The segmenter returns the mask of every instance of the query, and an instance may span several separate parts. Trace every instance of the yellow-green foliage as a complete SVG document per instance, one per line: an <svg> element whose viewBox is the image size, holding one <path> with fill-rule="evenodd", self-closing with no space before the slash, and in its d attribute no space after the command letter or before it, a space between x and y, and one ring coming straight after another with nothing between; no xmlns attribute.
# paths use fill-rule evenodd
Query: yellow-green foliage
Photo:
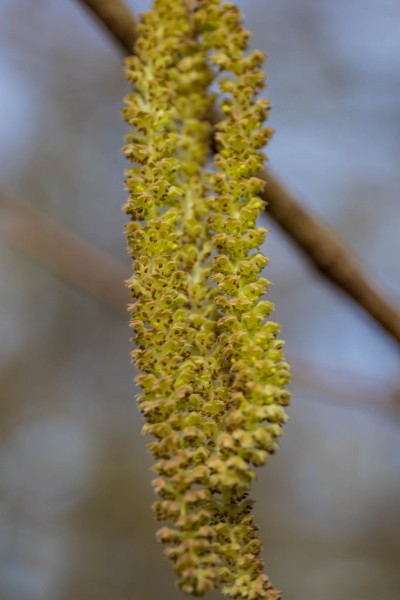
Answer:
<svg viewBox="0 0 400 600"><path fill-rule="evenodd" d="M274 305L260 298L270 283L259 275L268 261L258 250L266 231L255 224L264 204L258 196L264 183L255 176L265 160L261 151L272 131L263 125L268 108L267 101L255 98L264 84L262 52L246 53L249 34L242 26L240 13L233 4L223 4L218 0L205 0L195 3L182 0L155 0L152 10L141 18L135 56L127 59L126 72L134 90L127 98L123 114L131 129L123 152L136 165L127 170L126 184L131 196L124 208L131 219L127 226L128 244L135 272L128 284L135 302L131 306L136 348L132 354L137 367L143 372L136 378L143 391L137 398L146 422L144 430L156 439L149 445L156 460L154 487L160 499L155 503L156 517L168 523L157 533L174 565L181 590L199 596L218 586L230 597L273 600L281 597L262 570L261 549L248 495L256 466L263 465L275 450L286 416L283 407L289 403L289 393L283 389L290 377L282 352L283 342L276 339L280 326L266 319ZM212 142L208 114L216 99L225 117L216 127L217 152L212 170L208 164ZM221 91L217 96L208 90L215 78Z"/></svg>

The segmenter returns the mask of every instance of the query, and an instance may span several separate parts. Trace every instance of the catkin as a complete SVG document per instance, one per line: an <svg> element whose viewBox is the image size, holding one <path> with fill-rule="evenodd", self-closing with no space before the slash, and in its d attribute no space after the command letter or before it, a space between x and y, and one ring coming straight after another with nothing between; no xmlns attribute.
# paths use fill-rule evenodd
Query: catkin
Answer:
<svg viewBox="0 0 400 600"><path fill-rule="evenodd" d="M142 389L137 401L146 421L143 431L156 438L149 446L156 460L154 487L160 499L154 504L157 518L167 523L157 534L174 566L180 589L198 596L218 587L233 598L276 600L280 596L264 573L258 535L248 494L257 466L263 465L276 449L290 395L284 388L290 376L283 354L283 342L276 339L280 327L267 319L274 306L261 298L270 283L259 275L268 261L259 250L266 231L255 224L264 205L258 195L264 183L256 176L264 161L262 150L272 131L263 125L269 107L267 101L255 98L264 84L263 55L258 51L246 55L249 33L242 27L240 11L232 4L223 4L218 0L203 0L192 6L181 0L155 0L152 9L141 18L134 56L126 60L126 74L133 88L122 114L131 128L123 152L134 165L127 170L126 185L130 195L124 208L130 220L126 227L129 251L132 256L134 273L128 283L134 302L130 307L136 347L131 356L141 373L136 379ZM225 118L217 125L215 136L217 151L210 171L211 140L210 109L217 100ZM215 79L220 93L212 93L209 88Z"/></svg>

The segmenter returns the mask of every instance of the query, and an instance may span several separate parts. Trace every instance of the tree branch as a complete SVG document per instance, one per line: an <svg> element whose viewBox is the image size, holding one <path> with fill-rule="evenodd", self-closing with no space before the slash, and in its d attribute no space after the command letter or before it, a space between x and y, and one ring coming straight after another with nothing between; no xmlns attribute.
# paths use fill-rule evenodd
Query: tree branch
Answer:
<svg viewBox="0 0 400 600"><path fill-rule="evenodd" d="M21 201L0 192L0 239L32 258L69 283L100 301L115 312L123 313L127 319L126 305L129 300L129 296L122 282L128 277L129 273L122 265L107 254L96 248L72 231L52 218Z"/></svg>
<svg viewBox="0 0 400 600"><path fill-rule="evenodd" d="M82 0L80 3L88 9L94 15L107 31L112 35L114 39L122 48L125 52L129 54L133 53L134 45L136 37L136 23L134 18L128 7L122 1L116 0Z"/></svg>
<svg viewBox="0 0 400 600"><path fill-rule="evenodd" d="M311 263L321 274L342 291L346 293L398 342L400 342L400 313L380 292L375 285L365 274L362 266L356 257L335 234L330 228L306 211L290 194L278 179L265 170L262 175L267 182L263 197L268 204L267 209L268 213L297 246Z"/></svg>
<svg viewBox="0 0 400 600"><path fill-rule="evenodd" d="M385 298L363 272L362 266L352 253L325 224L321 223L301 206L269 170L263 170L261 176L267 184L262 195L267 204L266 211L292 240L316 269L332 283L348 295L400 344L400 314ZM89 8L100 21L126 53L132 52L136 34L136 25L134 17L121 0L77 0L82 4ZM218 115L214 115L213 119L218 120Z"/></svg>

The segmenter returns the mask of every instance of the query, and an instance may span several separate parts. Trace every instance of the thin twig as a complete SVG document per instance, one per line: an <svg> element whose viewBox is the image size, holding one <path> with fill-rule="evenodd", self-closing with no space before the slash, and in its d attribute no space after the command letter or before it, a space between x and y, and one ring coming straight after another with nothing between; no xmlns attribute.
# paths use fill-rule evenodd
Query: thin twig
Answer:
<svg viewBox="0 0 400 600"><path fill-rule="evenodd" d="M134 45L136 37L136 23L134 18L128 7L122 1L116 0L82 0L81 4L91 11L98 20L112 35L115 41L121 46L123 50L129 54L133 52Z"/></svg>
<svg viewBox="0 0 400 600"><path fill-rule="evenodd" d="M349 296L374 319L377 323L400 344L400 314L383 295L364 273L361 265L354 255L327 226L306 211L269 170L263 170L261 176L267 183L263 196L267 204L266 211L298 247L311 264L326 278ZM78 0L91 10L127 53L131 53L135 41L136 25L134 17L121 0ZM218 115L214 115L214 119L218 121Z"/></svg>
<svg viewBox="0 0 400 600"><path fill-rule="evenodd" d="M97 299L101 299L102 303L115 312L122 313L127 320L127 313L126 306L129 296L123 282L129 275L129 271L107 254L96 248L72 231L49 216L38 211L24 202L0 192L0 239L27 255L78 289L82 290Z"/></svg>
<svg viewBox="0 0 400 600"><path fill-rule="evenodd" d="M357 258L344 244L327 225L319 221L294 199L278 179L265 170L262 175L267 182L263 197L268 203L267 212L298 247L315 268L328 280L350 296L361 307L398 342L400 342L400 313L384 296L377 287L365 274L364 269Z"/></svg>

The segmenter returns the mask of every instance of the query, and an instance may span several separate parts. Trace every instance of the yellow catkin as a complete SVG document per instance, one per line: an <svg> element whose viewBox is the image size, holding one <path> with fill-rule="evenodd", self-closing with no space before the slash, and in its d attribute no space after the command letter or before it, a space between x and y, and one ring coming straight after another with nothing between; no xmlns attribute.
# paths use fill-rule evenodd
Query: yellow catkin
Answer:
<svg viewBox="0 0 400 600"><path fill-rule="evenodd" d="M263 184L256 175L265 159L261 151L272 131L263 125L269 104L255 98L264 83L263 56L258 51L246 55L248 36L236 6L213 0L190 2L179 0L156 0L151 10L141 17L135 56L126 60L126 74L134 89L126 99L123 116L131 127L123 152L134 165L127 170L126 184L130 195L124 211L132 218L126 227L129 251L133 258L134 275L128 282L134 301L130 308L136 348L131 355L141 373L136 379L142 390L137 399L146 421L143 431L156 439L149 445L156 460L154 487L160 499L155 504L156 516L167 524L158 533L177 574L178 586L185 592L200 596L218 586L232 598L275 600L280 597L265 574L260 556L261 546L247 496L256 471L276 449L286 417L283 407L289 403L289 393L283 389L290 377L282 351L283 343L277 340L278 324L265 320L274 306L261 298L269 283L259 275L268 260L258 250L266 232L255 225L263 204L258 196ZM219 87L218 103L225 116L216 130L217 153L211 173L206 162L211 153L211 126L207 119L216 95L208 90L215 78Z"/></svg>

